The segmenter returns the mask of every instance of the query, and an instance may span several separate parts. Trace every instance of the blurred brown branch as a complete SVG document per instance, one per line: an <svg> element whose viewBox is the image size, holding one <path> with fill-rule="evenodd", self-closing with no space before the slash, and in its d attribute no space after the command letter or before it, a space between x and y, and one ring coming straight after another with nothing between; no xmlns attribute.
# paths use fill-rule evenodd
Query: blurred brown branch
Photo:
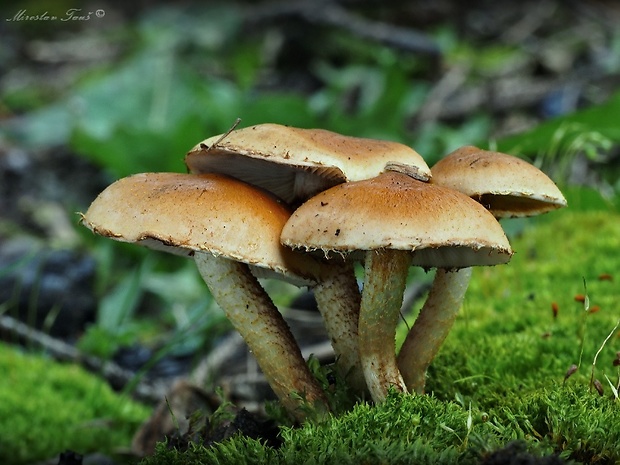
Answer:
<svg viewBox="0 0 620 465"><path fill-rule="evenodd" d="M119 366L114 362L83 353L73 346L33 328L7 315L1 315L0 320L0 340L19 342L27 346L40 348L51 355L55 360L79 364L89 371L102 375L114 388L121 389L134 380L136 374ZM156 402L162 399L167 387L158 383L150 383L143 379L138 379L133 394L138 400L150 403Z"/></svg>
<svg viewBox="0 0 620 465"><path fill-rule="evenodd" d="M370 20L354 14L332 1L301 1L297 2L277 2L264 4L250 10L246 16L246 24L261 24L278 20L289 17L296 17L315 25L334 27L345 31L355 36L405 51L433 56L438 56L442 53L438 44L427 35L412 28L406 28L383 22Z"/></svg>

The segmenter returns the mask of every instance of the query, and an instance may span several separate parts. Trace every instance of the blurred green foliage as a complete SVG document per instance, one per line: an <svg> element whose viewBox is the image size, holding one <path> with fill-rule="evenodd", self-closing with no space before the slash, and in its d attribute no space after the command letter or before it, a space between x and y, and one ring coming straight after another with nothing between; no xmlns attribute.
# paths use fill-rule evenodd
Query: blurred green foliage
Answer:
<svg viewBox="0 0 620 465"><path fill-rule="evenodd" d="M440 156L461 145L472 143L527 157L552 174L567 193L571 208L591 209L620 207L618 169L604 169L608 153L620 143L620 92L600 105L545 122L525 133L498 140L489 140L493 125L492 117L479 112L458 123L424 122L411 128L411 122L433 90L428 76L433 64L424 57L401 53L384 46L361 41L339 31L322 31L328 40L315 48L307 64L307 76L278 77L287 70L278 68L272 51L280 45L277 30L245 32L242 22L242 12L236 3L181 7L161 6L147 10L134 21L107 32L105 39L124 51L112 62L90 67L52 103L41 97L41 89L21 87L2 96L3 104L24 115L0 122L0 135L28 147L67 145L79 155L89 158L117 178L139 172L156 171L184 171L183 155L203 138L226 131L239 116L244 126L270 121L301 127L323 127L347 134L396 140L414 146L432 165ZM144 296L161 293L162 288L148 287L149 277L167 271L194 283L198 280L191 264L168 257L163 267L143 260L150 255L121 244L89 238L82 234L86 245L99 257L97 293L102 297L98 331L119 338L119 344L135 333L129 327ZM495 44L477 44L464 41L449 24L430 32L441 47L446 67L463 67L467 79L474 81L518 68L525 58L522 48ZM566 184L573 159L582 153L599 166L602 178L607 184L605 191ZM198 294L192 292L181 298L186 309L198 304ZM117 343L100 352L109 354ZM162 301L172 302L171 297L157 296Z"/></svg>
<svg viewBox="0 0 620 465"><path fill-rule="evenodd" d="M319 55L308 63L309 70L321 83L320 88L309 92L297 92L294 86L266 89L263 83L273 71L269 50L269 37L247 39L239 29L240 15L234 6L206 6L192 9L170 8L154 9L141 17L134 32L117 35L125 40L130 37L133 45L119 62L91 69L57 101L31 111L22 117L0 126L3 133L27 146L67 145L107 169L116 177L147 171L184 171L183 156L191 147L208 136L224 132L240 117L244 126L265 122L273 122L302 127L321 127L352 135L391 139L414 145L419 152L433 158L469 141L486 139L490 127L489 118L480 114L461 124L446 125L435 123L410 130L405 125L425 101L430 87L427 81L416 77L430 66L424 58L402 55L384 46L363 44L335 33L330 47L347 56L347 66L337 65ZM37 100L36 92L25 98L22 89L3 97L6 104L20 102L28 108ZM467 52L463 45L453 53L458 61ZM458 48L456 41L448 41L446 47Z"/></svg>
<svg viewBox="0 0 620 465"><path fill-rule="evenodd" d="M247 35L242 29L242 11L235 5L216 4L190 7L158 7L144 13L130 31L114 32L109 41L123 41L126 53L116 62L92 68L57 101L29 112L22 118L0 126L2 132L26 145L67 145L111 172L116 177L147 171L184 171L183 157L190 148L205 138L225 131L240 117L243 127L268 121L302 127L321 127L352 135L396 140L413 146L432 164L445 153L465 144L492 145L503 151L534 157L553 152L553 159L572 158L575 151L609 150L609 144L620 142L620 132L612 115L620 115L620 93L599 106L552 120L527 133L489 142L493 121L484 113L471 114L465 121L448 123L433 121L410 127L410 123L433 89L426 76L434 65L424 57L403 54L382 45L365 43L338 32L329 33L323 49L318 47L307 65L307 77L292 76L279 84L268 84L277 72L272 50L278 43L277 33ZM481 46L463 41L450 26L442 26L432 33L444 53L444 67L461 67L470 82L518 68L524 59L524 49L500 45ZM584 142L582 133L596 133L605 141L597 145L591 138ZM38 100L36 90L30 97L22 96L22 104L28 106ZM17 96L9 94L2 98L7 102L14 102ZM311 75L314 83L306 82Z"/></svg>

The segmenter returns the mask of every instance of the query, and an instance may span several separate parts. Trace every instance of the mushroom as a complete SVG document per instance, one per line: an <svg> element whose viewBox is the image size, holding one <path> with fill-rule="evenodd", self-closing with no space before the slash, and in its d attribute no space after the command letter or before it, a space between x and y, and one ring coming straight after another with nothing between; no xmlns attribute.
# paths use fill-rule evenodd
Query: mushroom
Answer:
<svg viewBox="0 0 620 465"><path fill-rule="evenodd" d="M305 129L269 123L265 123L214 136L202 141L189 151L184 160L191 174L212 172L226 174L267 189L291 205L295 206L321 191L343 182L372 178L382 172L388 164L401 167L414 177L427 182L430 178L430 170L420 155L410 147L396 142L347 136L323 129Z"/></svg>
<svg viewBox="0 0 620 465"><path fill-rule="evenodd" d="M322 389L311 373L284 319L250 270L255 269L269 270L298 284L308 283L308 270L316 270L319 264L306 255L293 252L279 243L280 231L290 215L290 210L269 193L230 177L215 174L197 175L174 173L143 173L124 178L107 187L93 202L80 221L97 234L120 241L135 243L156 249L194 258L199 271L216 301L250 348L270 385L288 412L300 422L305 416L298 394L320 411L328 410Z"/></svg>
<svg viewBox="0 0 620 465"><path fill-rule="evenodd" d="M457 191L418 181L402 173L387 171L372 179L338 185L314 196L293 213L282 231L281 243L293 248L330 255L346 255L352 260L363 260L365 272L359 319L359 352L364 375L374 402L381 402L391 386L406 392L406 386L396 365L395 344L395 333L409 266L458 268L476 265L489 265L507 262L512 254L503 230L492 215L478 203Z"/></svg>
<svg viewBox="0 0 620 465"><path fill-rule="evenodd" d="M252 126L211 137L198 144L187 154L185 161L190 173L216 172L229 175L266 189L290 204L295 206L321 191L340 183L371 178L384 171L387 166L395 166L420 180L429 181L430 170L420 155L408 146L396 142L347 136L321 129L304 129L268 123ZM359 362L357 346L358 320L360 295L352 264L332 257L329 267L323 269L313 290L336 356L336 368L346 379L357 395L364 395L366 388Z"/></svg>
<svg viewBox="0 0 620 465"><path fill-rule="evenodd" d="M522 159L502 153L483 150L472 146L466 146L456 150L439 161L432 167L433 183L460 191L481 203L497 218L530 216L548 212L567 205L565 199L555 184L540 170ZM408 389L418 393L424 393L426 371L448 334L459 311L472 274L471 268L465 268L454 272L438 269L428 297L425 303L401 347L398 358L398 364Z"/></svg>
<svg viewBox="0 0 620 465"><path fill-rule="evenodd" d="M497 218L518 217L526 217L549 212L567 205L566 200L556 185L548 176L535 166L520 158L499 152L485 150L472 146L464 146L452 152L437 162L432 169L434 183L460 191L473 198L489 209Z"/></svg>

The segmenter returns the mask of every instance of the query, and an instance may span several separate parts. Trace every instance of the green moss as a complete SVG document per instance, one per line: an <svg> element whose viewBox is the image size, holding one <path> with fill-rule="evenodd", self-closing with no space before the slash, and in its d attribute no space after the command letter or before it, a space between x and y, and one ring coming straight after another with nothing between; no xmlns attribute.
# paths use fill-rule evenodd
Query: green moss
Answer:
<svg viewBox="0 0 620 465"><path fill-rule="evenodd" d="M441 402L430 396L407 396L392 394L385 403L375 407L365 404L358 405L349 413L319 425L308 425L300 430L287 429L283 433L285 444L279 452L283 463L298 463L310 457L317 463L362 463L366 461L372 463L454 463L467 455L467 411L454 403Z"/></svg>
<svg viewBox="0 0 620 465"><path fill-rule="evenodd" d="M569 366L582 360L581 375L570 379L579 383L588 378L595 354L620 317L620 290L612 279L620 279L617 272L620 267L620 215L604 212L574 214L567 211L555 213L556 218L525 230L519 237L512 240L515 256L508 265L490 268L476 269L460 316L433 366L434 374L429 375L429 387L438 393L451 395L465 384L461 379L476 377L474 388L478 391L487 384L493 392L498 383L510 389L516 386L537 386L562 379ZM614 374L611 364L617 350L617 338L613 338L598 357L596 374L601 377L604 371L610 376ZM586 312L583 303L575 301L575 295L584 293L585 280L591 308L596 305L601 308L595 313ZM612 280L600 280L599 275L611 272ZM552 306L555 302L558 309L557 318L553 316ZM488 397L486 390L479 397Z"/></svg>
<svg viewBox="0 0 620 465"><path fill-rule="evenodd" d="M116 449L128 446L132 436L138 426L149 415L149 410L145 407L113 393L106 382L74 365L59 364L43 356L27 355L5 345L0 345L0 400L0 463L24 464L51 458L68 448L79 453L98 452L112 452Z"/></svg>
<svg viewBox="0 0 620 465"><path fill-rule="evenodd" d="M477 463L485 454L514 440L523 440L530 450L540 454L558 453L578 463L618 463L620 459L620 400L615 399L604 376L617 383L620 372L611 364L619 347L620 331L604 345L593 369L593 358L620 317L620 292L615 280L620 279L620 215L609 212L572 213L569 208L531 222L511 241L516 254L509 265L476 270L461 314L439 355L429 370L427 397L392 395L380 406L358 405L350 412L318 424L309 424L297 429L283 428L284 445L278 450L263 448L256 441L240 438L229 440L208 450L197 447L183 454L161 447L158 454L143 464L252 463L288 464L299 463L375 463L396 464ZM584 279L591 306L598 305L601 309L594 313L586 313L583 303L575 301L575 294L584 294ZM606 387L603 397L590 385L591 373ZM579 370L565 381L565 375L570 364L580 364ZM603 273L612 274L612 280L598 278ZM554 301L559 309L554 319L552 308Z"/></svg>
<svg viewBox="0 0 620 465"><path fill-rule="evenodd" d="M620 214L606 212L574 213L569 210L557 212L529 225L511 240L516 253L509 265L476 270L461 314L440 353L428 372L427 396L392 395L381 405L358 404L347 413L298 428L282 427L283 445L275 451L252 439L236 437L208 448L195 445L183 453L160 445L156 456L145 459L142 465L169 464L223 464L268 463L272 465L300 463L475 464L488 452L515 440L524 441L529 449L538 454L558 453L578 463L614 463L620 461L620 401L614 397L605 376L617 384L620 373L612 363L619 348L620 332L616 329L607 343L603 343L620 318L619 287ZM29 357L0 345L0 389L2 424L0 431L0 462L25 463L51 456L67 448L81 452L109 450L126 445L139 422L148 414L147 410L113 394L104 383L74 366L56 365L43 357ZM575 294L584 294L584 279L591 307L600 306L599 311L587 313L582 302L575 301ZM606 387L602 396L591 386L591 374ZM570 364L581 364L576 373L564 380ZM551 308L554 302L559 310L555 319ZM598 279L605 272L613 279ZM593 357L600 350L595 367Z"/></svg>
<svg viewBox="0 0 620 465"><path fill-rule="evenodd" d="M569 210L555 213L512 239L515 256L509 265L476 270L461 315L442 350L429 371L428 390L443 400L462 399L489 415L506 436L550 441L554 448L573 458L586 461L620 460L620 401L614 398L605 374L617 385L620 371L611 364L619 347L620 332L616 331L604 346L604 342L620 318L620 291L614 280L620 279L620 215L609 212L574 213ZM600 306L597 312L586 312L583 303L575 300L576 294L585 294L584 279L591 308ZM591 385L592 376L603 383L606 393L601 397ZM564 382L564 377L571 364L579 364L579 370ZM552 308L554 302L559 310L554 319ZM598 279L602 274L611 274L611 279ZM602 348L594 367L595 354Z"/></svg>

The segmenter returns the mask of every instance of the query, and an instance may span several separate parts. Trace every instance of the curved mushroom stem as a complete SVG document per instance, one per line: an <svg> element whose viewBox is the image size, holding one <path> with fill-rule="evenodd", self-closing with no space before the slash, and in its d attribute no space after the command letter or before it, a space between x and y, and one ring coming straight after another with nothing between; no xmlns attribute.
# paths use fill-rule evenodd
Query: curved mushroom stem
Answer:
<svg viewBox="0 0 620 465"><path fill-rule="evenodd" d="M469 267L454 271L448 271L444 269L437 269L435 277L427 299L405 340L398 355L398 365L409 391L420 394L424 393L426 371L449 333L457 316L470 281L473 268Z"/></svg>
<svg viewBox="0 0 620 465"><path fill-rule="evenodd" d="M258 281L251 273L248 265L206 253L195 253L195 261L200 273L215 299L235 328L241 335L254 355L269 384L288 412L297 420L304 421L306 414L299 399L293 393L304 395L307 402L316 407L318 411L329 411L328 405L323 392L317 381L311 373L289 328L282 316Z"/></svg>
<svg viewBox="0 0 620 465"><path fill-rule="evenodd" d="M343 260L339 262L334 258L324 270L317 285L313 289L318 308L323 318L326 329L336 356L336 368L338 372L358 396L363 397L367 391L358 351L358 328L360 301L361 297L354 271L353 265Z"/></svg>
<svg viewBox="0 0 620 465"><path fill-rule="evenodd" d="M395 334L404 293L408 269L411 262L411 257L408 251L384 249L377 251L367 251L365 262L365 279L360 308L359 327L359 350L361 363L368 388L374 401L381 402L386 398L389 388L393 386L402 391L406 392L406 386L397 366L395 351Z"/></svg>

